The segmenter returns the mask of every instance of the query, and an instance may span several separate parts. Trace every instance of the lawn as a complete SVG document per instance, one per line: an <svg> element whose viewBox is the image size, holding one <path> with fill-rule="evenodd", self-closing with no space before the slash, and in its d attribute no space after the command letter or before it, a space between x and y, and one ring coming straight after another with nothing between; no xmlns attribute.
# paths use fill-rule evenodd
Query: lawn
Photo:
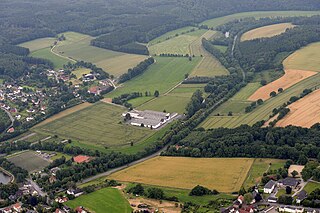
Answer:
<svg viewBox="0 0 320 213"><path fill-rule="evenodd" d="M49 161L45 160L37 155L36 155L34 151L26 151L13 156L8 158L9 161L15 164L15 165L27 170L30 173L35 171L40 170L49 165Z"/></svg>
<svg viewBox="0 0 320 213"><path fill-rule="evenodd" d="M294 27L295 26L290 23L279 23L281 24L276 24L260 27L249 31L245 33L241 36L241 41L254 40L252 39L262 38L271 37L284 33L286 30Z"/></svg>
<svg viewBox="0 0 320 213"><path fill-rule="evenodd" d="M225 117L219 116L213 116L217 113L215 111L199 126L201 126L207 129L212 128L225 127L229 128L233 128L242 125L240 124L245 124L252 125L259 121L263 120L267 120L273 109L278 107L289 100L293 96L298 96L304 89L309 88L313 88L320 85L320 74L315 74L312 78L308 78L294 85L275 97L267 100L264 104L258 107L250 113L246 113L238 116L230 116Z"/></svg>
<svg viewBox="0 0 320 213"><path fill-rule="evenodd" d="M63 65L68 63L72 61L62 57L60 57L56 55L51 52L51 48L49 47L45 48L42 49L38 50L37 50L31 53L31 56L39 58L41 58L49 60L54 64L54 66L56 69L63 68Z"/></svg>
<svg viewBox="0 0 320 213"><path fill-rule="evenodd" d="M89 74L91 71L90 69L84 68L79 68L75 70L72 72L72 73L76 75L77 79L79 79L83 77L83 75Z"/></svg>
<svg viewBox="0 0 320 213"><path fill-rule="evenodd" d="M320 42L316 42L318 43L313 43L307 46L302 48L299 50L295 52L285 59L284 64L285 69L292 69L303 70L320 72L320 61L319 59L320 55L319 51L320 47Z"/></svg>
<svg viewBox="0 0 320 213"><path fill-rule="evenodd" d="M130 182L137 182L152 185L185 189L190 189L199 184L211 189L215 189L221 192L231 192L238 191L242 185L249 171L254 159L240 158L197 158L175 157L156 157L118 172L111 175L107 178Z"/></svg>
<svg viewBox="0 0 320 213"><path fill-rule="evenodd" d="M30 41L19 44L19 46L27 48L31 51L29 52L34 52L34 51L42 49L47 48L53 45L56 40L57 39L53 38L47 37L49 38L43 38L37 39Z"/></svg>
<svg viewBox="0 0 320 213"><path fill-rule="evenodd" d="M316 182L310 182L310 180L304 188L305 191L309 194L316 189L319 189L320 187L320 183Z"/></svg>
<svg viewBox="0 0 320 213"><path fill-rule="evenodd" d="M206 25L210 27L216 28L217 26L222 25L233 20L238 19L249 17L261 18L268 17L274 17L281 16L285 17L302 16L306 16L319 15L320 11L256 11L252 12L248 12L238 13L230 15L212 19L204 21L199 25Z"/></svg>
<svg viewBox="0 0 320 213"><path fill-rule="evenodd" d="M196 57L191 61L184 57L155 57L156 63L152 65L141 75L131 80L126 82L120 87L105 96L109 98L116 97L122 94L136 92L141 92L144 96L145 91L150 91L152 95L155 90L159 90L161 96L162 95L169 90L179 83L184 80L185 74L190 73L193 69L200 61L200 57ZM143 98L135 98L135 106L138 106L150 99L143 96Z"/></svg>
<svg viewBox="0 0 320 213"><path fill-rule="evenodd" d="M192 30L193 29L197 29L194 27L188 26L186 27L181 28L171 31L170 31L154 39L148 43L149 46L165 41L170 39L174 37L176 37L177 33L179 35L184 34L188 31Z"/></svg>
<svg viewBox="0 0 320 213"><path fill-rule="evenodd" d="M60 118L56 119L49 123L34 128L34 131L38 132L42 132L54 135L58 135L59 137L79 141L83 144L86 144L90 147L102 148L107 147L114 147L112 146L120 147L129 144L132 142L137 143L149 137L156 132L145 128L135 127L122 123L123 119L121 114L127 110L124 108L101 102L77 111Z"/></svg>
<svg viewBox="0 0 320 213"><path fill-rule="evenodd" d="M253 164L243 185L245 189L247 189L259 183L260 183L261 177L264 175L262 174L266 172L269 170L274 170L280 168L281 168L284 166L285 160L272 159L268 159L258 158L259 159L255 159ZM269 167L270 164L270 168Z"/></svg>
<svg viewBox="0 0 320 213"><path fill-rule="evenodd" d="M124 197L118 189L112 188L104 188L89 194L83 195L73 200L67 201L66 205L74 209L79 206L83 206L91 212L100 213L130 213L133 211L132 210L129 203Z"/></svg>

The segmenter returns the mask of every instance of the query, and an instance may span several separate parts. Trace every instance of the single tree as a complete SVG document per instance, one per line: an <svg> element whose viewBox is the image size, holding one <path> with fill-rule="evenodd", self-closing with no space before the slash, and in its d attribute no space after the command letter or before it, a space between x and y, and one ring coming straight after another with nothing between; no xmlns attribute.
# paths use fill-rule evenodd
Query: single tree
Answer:
<svg viewBox="0 0 320 213"><path fill-rule="evenodd" d="M159 91L157 89L154 93L155 98L156 97L159 97Z"/></svg>
<svg viewBox="0 0 320 213"><path fill-rule="evenodd" d="M275 91L273 91L270 93L270 97L275 97L277 95Z"/></svg>
<svg viewBox="0 0 320 213"><path fill-rule="evenodd" d="M296 177L299 173L295 170L291 172L292 177Z"/></svg>

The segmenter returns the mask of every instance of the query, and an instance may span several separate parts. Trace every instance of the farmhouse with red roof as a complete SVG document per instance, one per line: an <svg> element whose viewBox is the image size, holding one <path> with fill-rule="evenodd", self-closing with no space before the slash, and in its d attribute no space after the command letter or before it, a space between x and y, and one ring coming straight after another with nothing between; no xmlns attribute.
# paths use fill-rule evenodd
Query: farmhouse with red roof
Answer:
<svg viewBox="0 0 320 213"><path fill-rule="evenodd" d="M89 156L79 155L75 157L73 157L73 161L77 163L81 163L88 162L90 161L90 157Z"/></svg>

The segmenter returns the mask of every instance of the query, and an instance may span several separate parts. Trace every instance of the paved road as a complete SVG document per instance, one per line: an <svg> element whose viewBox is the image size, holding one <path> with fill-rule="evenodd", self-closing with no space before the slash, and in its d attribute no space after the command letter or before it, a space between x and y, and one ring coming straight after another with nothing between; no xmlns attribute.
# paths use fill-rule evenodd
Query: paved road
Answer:
<svg viewBox="0 0 320 213"><path fill-rule="evenodd" d="M47 195L47 193L43 192L41 188L40 188L36 182L35 182L30 178L28 178L27 181L30 182L30 183L38 193L39 195L43 197Z"/></svg>

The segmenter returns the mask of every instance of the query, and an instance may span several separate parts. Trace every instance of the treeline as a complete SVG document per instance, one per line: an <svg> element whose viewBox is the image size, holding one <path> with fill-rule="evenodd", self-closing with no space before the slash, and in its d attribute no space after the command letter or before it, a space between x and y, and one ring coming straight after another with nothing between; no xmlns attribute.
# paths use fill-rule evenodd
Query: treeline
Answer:
<svg viewBox="0 0 320 213"><path fill-rule="evenodd" d="M281 62L278 58L285 57L289 53L301 48L305 46L310 43L320 41L320 15L312 19L317 19L319 23L312 25L311 24L305 25L300 25L288 30L284 33L274 37L270 38L264 38L241 42L239 43L238 48L235 48L234 56L239 60L242 67L246 70L252 72L257 72L270 69L283 69L283 66Z"/></svg>
<svg viewBox="0 0 320 213"><path fill-rule="evenodd" d="M125 107L130 108L132 107L132 104L128 103L129 100L134 99L138 97L142 97L142 93L138 92L132 92L134 93L127 94L123 94L117 97L115 97L112 99L112 103L125 106Z"/></svg>
<svg viewBox="0 0 320 213"><path fill-rule="evenodd" d="M0 134L6 130L8 128L11 123L11 121L6 112L1 109L0 110Z"/></svg>
<svg viewBox="0 0 320 213"><path fill-rule="evenodd" d="M149 58L140 63L135 67L131 69L128 69L128 72L121 75L119 78L118 82L121 83L122 83L131 79L141 74L145 71L146 71L149 66L155 62L154 58L150 57Z"/></svg>
<svg viewBox="0 0 320 213"><path fill-rule="evenodd" d="M234 129L221 128L212 130L212 129L206 131L202 128L192 132L189 136L177 143L179 147L178 149L174 146L170 146L166 152L162 155L175 156L200 157L237 157L266 158L289 159L295 162L302 161L299 159L315 158L320 160L320 142L318 138L320 135L320 124L316 124L309 129L306 128L290 126L283 128L260 128L260 125L255 125L251 127L247 125L243 125Z"/></svg>

